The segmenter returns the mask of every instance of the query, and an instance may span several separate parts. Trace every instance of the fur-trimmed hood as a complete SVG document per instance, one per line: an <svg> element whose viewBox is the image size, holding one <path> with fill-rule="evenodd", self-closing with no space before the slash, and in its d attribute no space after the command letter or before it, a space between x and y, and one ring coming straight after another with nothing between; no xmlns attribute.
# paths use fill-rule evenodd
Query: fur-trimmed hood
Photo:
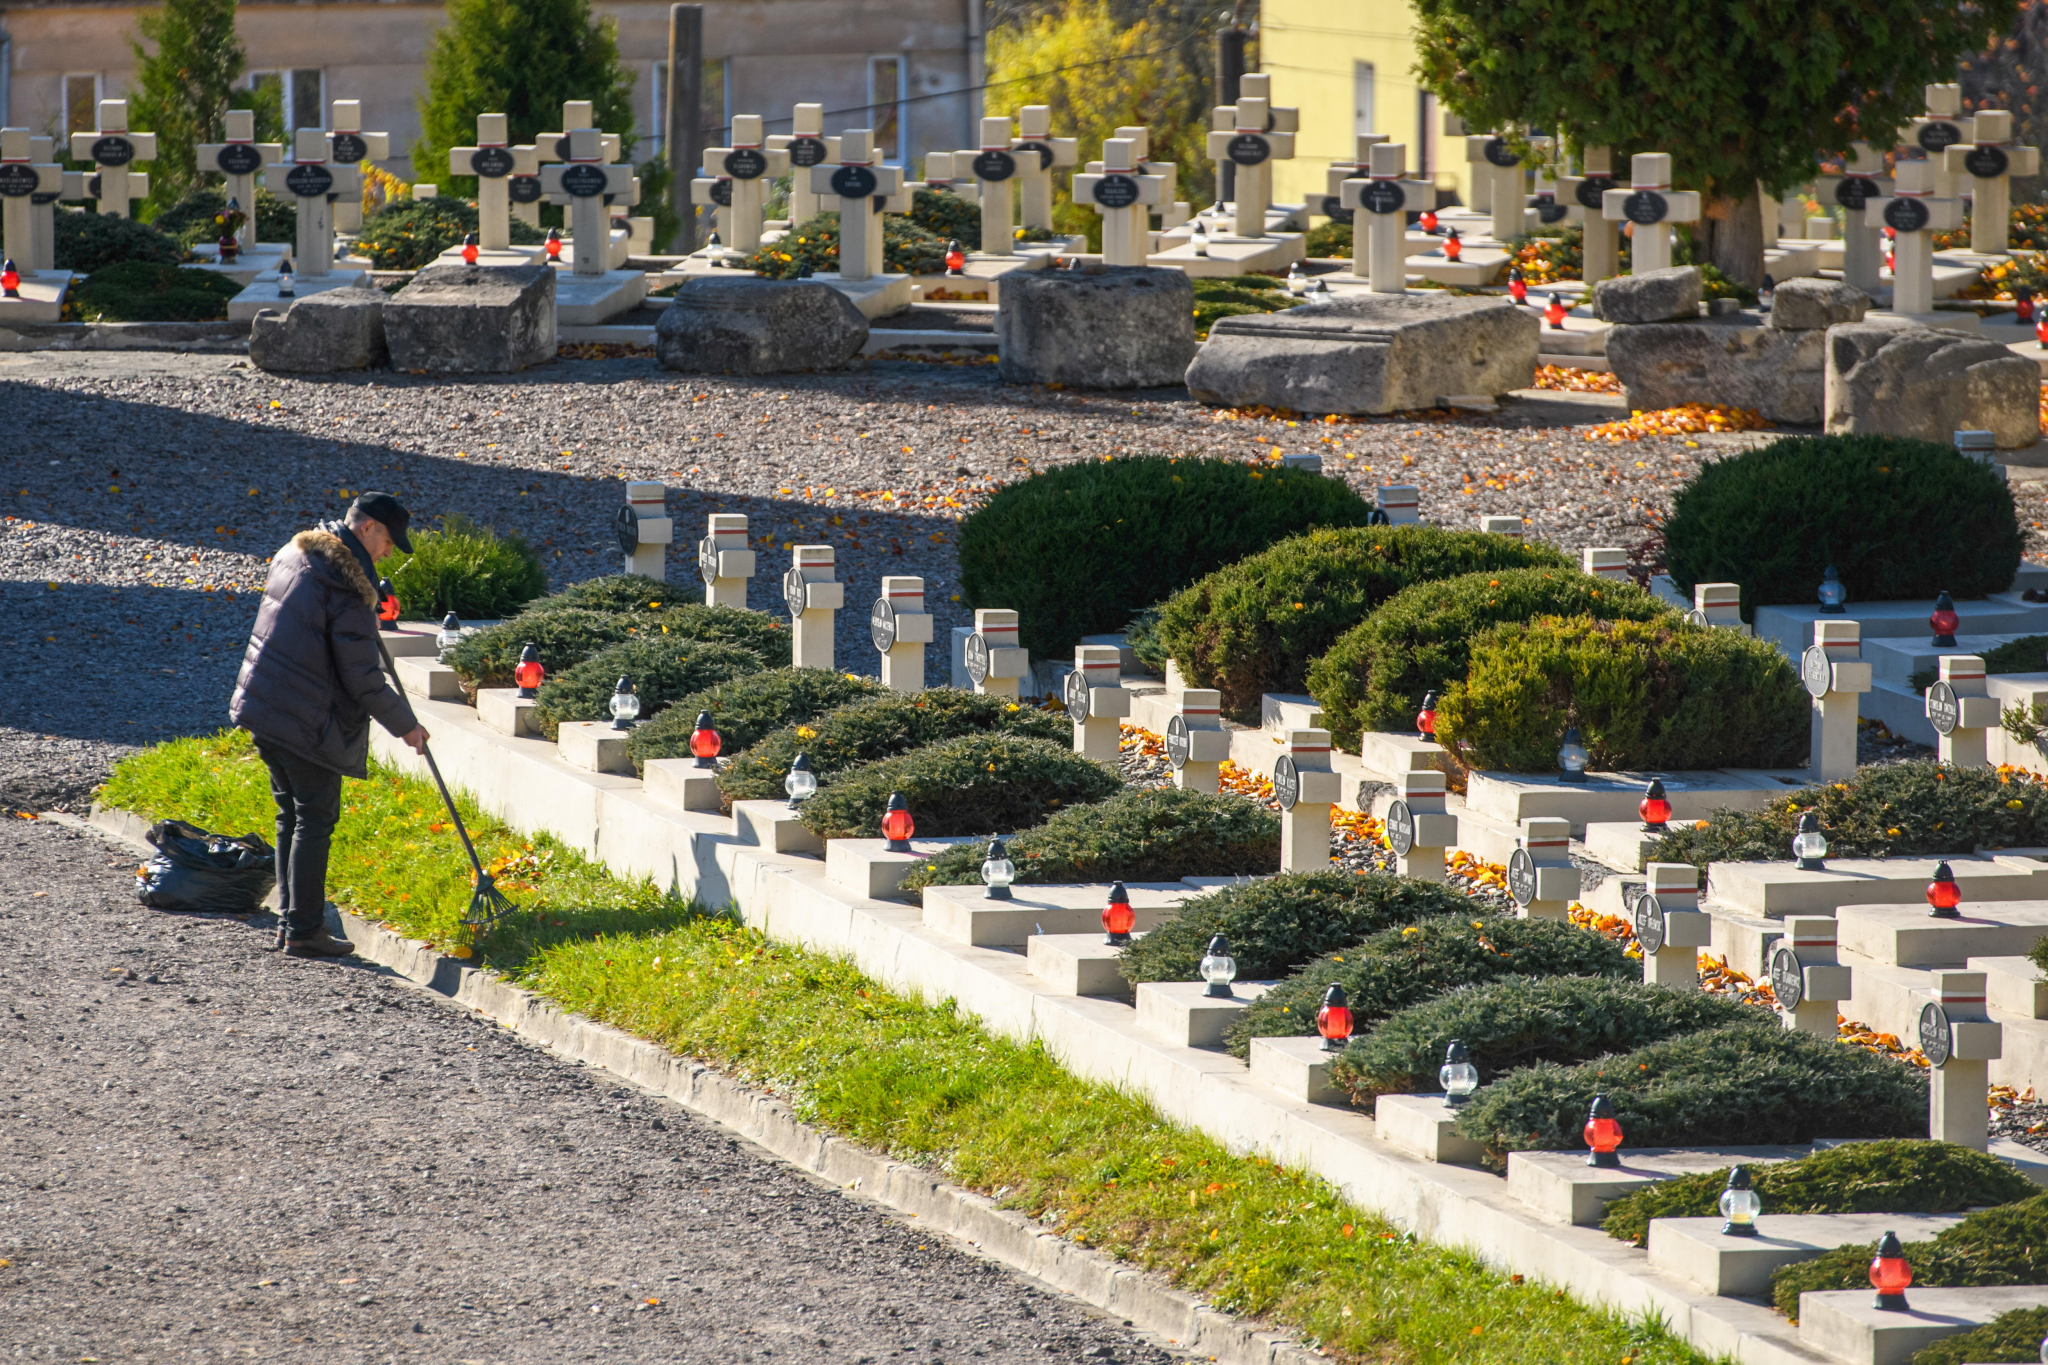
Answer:
<svg viewBox="0 0 2048 1365"><path fill-rule="evenodd" d="M366 604L374 609L378 602L376 586L365 574L357 558L339 536L323 529L315 528L295 534L291 544L311 560L317 560L328 566L336 576Z"/></svg>

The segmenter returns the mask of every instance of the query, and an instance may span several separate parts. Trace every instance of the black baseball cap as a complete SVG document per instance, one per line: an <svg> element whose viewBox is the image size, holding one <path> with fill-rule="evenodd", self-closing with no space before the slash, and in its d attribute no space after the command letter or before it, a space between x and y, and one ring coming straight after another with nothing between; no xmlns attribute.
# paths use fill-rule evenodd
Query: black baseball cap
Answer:
<svg viewBox="0 0 2048 1365"><path fill-rule="evenodd" d="M393 495L379 491L366 491L356 496L351 508L351 515L359 514L376 520L383 525L400 551L410 554L413 550L407 531L411 515Z"/></svg>

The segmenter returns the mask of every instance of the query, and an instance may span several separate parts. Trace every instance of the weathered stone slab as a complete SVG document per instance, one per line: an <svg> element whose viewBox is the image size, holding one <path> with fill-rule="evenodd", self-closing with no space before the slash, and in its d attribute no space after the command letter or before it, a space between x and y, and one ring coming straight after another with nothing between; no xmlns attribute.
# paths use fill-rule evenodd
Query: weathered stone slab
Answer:
<svg viewBox="0 0 2048 1365"><path fill-rule="evenodd" d="M1993 341L1928 328L1863 322L1836 326L1827 330L1824 411L1826 430L1832 434L1884 434L1949 443L1958 429L1989 430L2000 449L2023 448L2039 441L2039 370L2034 362Z"/></svg>
<svg viewBox="0 0 2048 1365"><path fill-rule="evenodd" d="M555 350L555 272L548 266L501 267L434 265L422 270L384 306L384 323L393 369L437 373L508 373L552 360Z"/></svg>
<svg viewBox="0 0 2048 1365"><path fill-rule="evenodd" d="M829 285L803 280L770 280L749 276L697 277L683 283L656 327L656 354L664 369L696 373L770 374L841 368L859 352L869 336L869 322L850 299Z"/></svg>
<svg viewBox="0 0 2048 1365"><path fill-rule="evenodd" d="M1814 277L1787 279L1774 288L1769 326L1782 330L1811 330L1862 321L1872 302L1868 295L1846 283Z"/></svg>
<svg viewBox="0 0 2048 1365"><path fill-rule="evenodd" d="M1695 266L1683 266L1659 269L1597 281L1593 291L1593 306L1596 317L1613 324L1643 324L1695 318L1703 295L1702 274Z"/></svg>
<svg viewBox="0 0 2048 1365"><path fill-rule="evenodd" d="M345 288L310 294L295 300L284 311L260 310L251 323L249 350L251 362L265 371L288 373L325 373L372 368L388 361L383 311L389 297L375 288Z"/></svg>
<svg viewBox="0 0 2048 1365"><path fill-rule="evenodd" d="M1192 281L1179 270L1147 267L1096 267L1081 271L1059 270L1019 272L1005 280L997 306L996 333L1000 354L998 376L1008 383L1057 383L1099 389L1162 387L1180 385L1196 352Z"/></svg>
<svg viewBox="0 0 2048 1365"><path fill-rule="evenodd" d="M1612 370L1620 377L1629 408L1648 411L1693 403L1720 404L1757 411L1769 421L1811 425L1821 421L1825 363L1822 331L1792 331L1766 325L1757 313L1741 313L1694 320L1612 327L1605 351Z"/></svg>

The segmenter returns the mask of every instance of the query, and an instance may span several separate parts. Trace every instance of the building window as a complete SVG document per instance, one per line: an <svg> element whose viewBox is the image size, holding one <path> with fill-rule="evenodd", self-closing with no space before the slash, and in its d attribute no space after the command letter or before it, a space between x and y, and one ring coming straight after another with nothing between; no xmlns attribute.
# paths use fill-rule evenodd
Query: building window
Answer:
<svg viewBox="0 0 2048 1365"><path fill-rule="evenodd" d="M1360 61L1354 63L1354 133L1361 135L1375 132L1374 113L1375 71L1373 64Z"/></svg>
<svg viewBox="0 0 2048 1365"><path fill-rule="evenodd" d="M251 72L248 78L248 88L275 97L286 136L290 137L299 128L324 129L327 123L324 93L324 71L320 69L294 69L285 71Z"/></svg>
<svg viewBox="0 0 2048 1365"><path fill-rule="evenodd" d="M869 69L869 115L875 155L884 162L900 162L905 154L902 143L903 103L907 97L907 64L901 56L871 57Z"/></svg>
<svg viewBox="0 0 2048 1365"><path fill-rule="evenodd" d="M66 134L97 131L97 105L100 97L101 79L99 73L87 74L69 74L63 77L63 87Z"/></svg>

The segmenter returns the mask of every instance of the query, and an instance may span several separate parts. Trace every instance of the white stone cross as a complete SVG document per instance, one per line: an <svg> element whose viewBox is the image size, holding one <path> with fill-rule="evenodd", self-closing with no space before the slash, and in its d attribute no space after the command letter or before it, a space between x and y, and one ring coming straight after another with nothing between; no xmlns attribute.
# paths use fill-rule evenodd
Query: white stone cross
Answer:
<svg viewBox="0 0 2048 1365"><path fill-rule="evenodd" d="M728 179L730 186L730 228L724 238L726 245L750 256L761 244L763 214L769 181L789 168L788 152L766 145L761 115L735 115L732 121L732 145L705 149L703 160L703 175Z"/></svg>
<svg viewBox="0 0 2048 1365"><path fill-rule="evenodd" d="M1395 775L1395 798L1406 809L1397 817L1390 805L1389 818L1406 820L1407 852L1401 852L1399 842L1394 843L1398 875L1440 884L1445 881L1446 855L1457 842L1458 818L1446 812L1446 777L1442 771L1432 768L1405 771Z"/></svg>
<svg viewBox="0 0 2048 1365"><path fill-rule="evenodd" d="M1326 729L1287 729L1284 739L1284 751L1274 765L1273 776L1275 795L1281 806L1282 844L1280 872L1312 872L1330 867L1330 810L1341 799L1341 776L1331 768L1331 736Z"/></svg>
<svg viewBox="0 0 2048 1365"><path fill-rule="evenodd" d="M925 649L934 640L934 620L925 610L923 578L914 576L882 576L881 593L871 609L871 632L880 656L880 679L883 685L899 692L912 693L924 690Z"/></svg>
<svg viewBox="0 0 2048 1365"><path fill-rule="evenodd" d="M1872 665L1860 657L1860 623L1852 620L1827 620L1814 622L1814 644L1803 653L1799 664L1802 680L1812 700L1809 782L1848 781L1856 772L1856 735L1861 694L1872 690Z"/></svg>
<svg viewBox="0 0 2048 1365"><path fill-rule="evenodd" d="M1893 195L1870 200L1864 210L1865 223L1880 228L1888 226L1894 230L1893 313L1924 314L1933 312L1933 234L1960 226L1962 205L1958 199L1935 196L1935 162L1900 160L1895 165Z"/></svg>
<svg viewBox="0 0 2048 1365"><path fill-rule="evenodd" d="M1324 216L1339 220L1349 220L1352 212L1342 204L1344 180L1365 178L1370 172L1370 148L1391 141L1390 136L1383 134L1357 134L1354 159L1333 160L1326 168L1325 197L1319 210Z"/></svg>
<svg viewBox="0 0 2048 1365"><path fill-rule="evenodd" d="M1988 1083L1988 1062L2002 1056L2002 1024L1989 1018L1987 1010L1987 973L1974 971L1934 970L1929 1006L1922 1009L1918 1038L1908 1038L1933 1060L1930 1044L1947 1053L1945 1060L1934 1066L1930 1080L1929 1137L1985 1152L1988 1145L1988 1111L1984 1100Z"/></svg>
<svg viewBox="0 0 2048 1365"><path fill-rule="evenodd" d="M1633 275L1671 266L1671 244L1668 223L1698 222L1701 209L1699 193L1670 190L1671 158L1667 153L1638 153L1631 158L1631 188L1604 191L1602 215L1615 223L1625 220L1635 225L1631 253Z"/></svg>
<svg viewBox="0 0 2048 1365"><path fill-rule="evenodd" d="M478 182L477 200L479 215L478 244L484 251L510 249L511 178L516 175L535 176L539 169L538 153L534 147L516 147L510 144L508 115L501 113L484 113L477 115L477 145L451 148L449 152L450 174L476 177Z"/></svg>
<svg viewBox="0 0 2048 1365"><path fill-rule="evenodd" d="M756 552L747 547L748 519L745 514L711 514L708 519L707 535L698 542L698 563L700 576L705 584L706 605L746 609L748 582L756 573Z"/></svg>
<svg viewBox="0 0 2048 1365"><path fill-rule="evenodd" d="M1864 212L1869 203L1890 195L1894 183L1886 169L1884 157L1867 142L1852 143L1841 174L1826 173L1817 177L1823 193L1844 209L1843 281L1873 296L1880 290L1883 265L1882 224L1869 223Z"/></svg>
<svg viewBox="0 0 2048 1365"><path fill-rule="evenodd" d="M1013 193L1021 159L1012 149L1012 123L1007 116L989 116L980 120L980 149L976 152L962 152L955 155L956 169L964 156L978 185L981 210L981 253L1004 258L1015 254L1014 209Z"/></svg>
<svg viewBox="0 0 2048 1365"><path fill-rule="evenodd" d="M1937 732L1939 762L1958 766L1981 768L1988 765L1987 731L2000 725L2001 709L1998 700L1989 696L1985 661L1981 656L1945 655L1938 657L1938 680L1925 697L1924 710Z"/></svg>
<svg viewBox="0 0 2048 1365"><path fill-rule="evenodd" d="M1210 157L1235 164L1233 201L1235 236L1255 239L1266 235L1266 213L1273 200L1273 162L1294 158L1297 108L1278 109L1270 105L1270 77L1248 74L1241 79L1241 95L1235 105L1218 107L1232 111L1228 127L1209 132Z"/></svg>
<svg viewBox="0 0 2048 1365"><path fill-rule="evenodd" d="M87 173L67 170L62 173L60 187L53 189L46 186L30 196L32 234L29 254L33 261L28 268L38 272L55 271L55 216L57 202L75 202L87 198ZM55 138L36 134L30 138L30 160L37 165L57 162Z"/></svg>
<svg viewBox="0 0 2048 1365"><path fill-rule="evenodd" d="M1026 228L1053 229L1053 169L1078 163L1078 140L1050 137L1051 107L1046 105L1027 105L1020 110L1017 121L1018 135L1011 145L1019 160L1018 178L1022 223Z"/></svg>
<svg viewBox="0 0 2048 1365"><path fill-rule="evenodd" d="M565 162L580 158L573 155L571 136L577 130L594 128L594 103L590 101L564 101L562 130L554 132L545 132L537 135L536 146L538 158L542 163ZM616 162L621 154L621 139L616 133L601 133L600 161L606 163Z"/></svg>
<svg viewBox="0 0 2048 1365"><path fill-rule="evenodd" d="M733 236L733 182L729 176L700 174L691 180L690 202L694 205L712 207L714 230L720 249L730 248Z"/></svg>
<svg viewBox="0 0 2048 1365"><path fill-rule="evenodd" d="M1119 745L1119 722L1129 716L1131 693L1121 687L1121 651L1117 646L1077 645L1073 672L1068 675L1065 699L1073 730L1074 752L1104 762L1116 762Z"/></svg>
<svg viewBox="0 0 2048 1365"><path fill-rule="evenodd" d="M2032 177L2040 173L2039 149L2013 142L2011 113L2002 109L1977 112L1971 121L1974 143L1948 147L1942 164L1952 180L1970 176L1973 186L1970 248L1973 254L2004 255L2009 252L2010 200L2010 176Z"/></svg>
<svg viewBox="0 0 2048 1365"><path fill-rule="evenodd" d="M808 172L813 167L838 163L838 139L824 137L822 129L823 105L818 103L800 103L793 106L791 135L768 138L768 146L787 154L792 176L790 194L790 220L792 228L815 216L821 209L820 197L811 187Z"/></svg>
<svg viewBox="0 0 2048 1365"><path fill-rule="evenodd" d="M1732 582L1696 583L1693 593L1694 607L1688 618L1696 624L1719 629L1729 629L1746 636L1753 634L1752 626L1742 621L1740 615L1740 585Z"/></svg>
<svg viewBox="0 0 2048 1365"><path fill-rule="evenodd" d="M1516 895L1520 918L1569 919L1569 906L1579 895L1581 888L1580 870L1569 859L1570 824L1568 820L1552 817L1526 817L1521 822L1520 850L1527 853L1533 865L1531 896L1526 902ZM1511 864L1511 888L1514 870Z"/></svg>
<svg viewBox="0 0 2048 1365"><path fill-rule="evenodd" d="M964 646L965 666L976 694L1018 697L1021 691L1021 681L1031 675L1029 652L1018 645L1019 631L1019 613L1008 609L976 609L974 630L966 638Z"/></svg>
<svg viewBox="0 0 2048 1365"><path fill-rule="evenodd" d="M1103 219L1102 261L1109 266L1143 266L1149 244L1149 207L1165 202L1163 177L1145 174L1140 168L1142 152L1132 138L1113 138L1105 140L1101 172L1074 176L1074 197L1078 203L1092 204Z"/></svg>
<svg viewBox="0 0 2048 1365"><path fill-rule="evenodd" d="M1214 794L1219 792L1221 762L1229 757L1231 738L1220 717L1221 692L1209 689L1182 689L1174 716L1169 717L1165 741L1176 787ZM1186 757L1179 759L1178 750L1184 744Z"/></svg>
<svg viewBox="0 0 2048 1365"><path fill-rule="evenodd" d="M283 145L255 142L254 110L227 110L224 115L223 142L199 145L196 150L202 170L217 171L225 177L225 194L245 212L246 216L236 235L240 250L252 250L257 242L258 217L256 200L257 176L267 166L279 164L283 158Z"/></svg>
<svg viewBox="0 0 2048 1365"><path fill-rule="evenodd" d="M643 575L665 581L667 549L673 540L673 521L665 512L666 487L658 481L627 481L627 502L621 519L630 518L635 546L624 552L622 573Z"/></svg>
<svg viewBox="0 0 2048 1365"><path fill-rule="evenodd" d="M570 133L571 160L542 167L542 185L552 202L569 204L575 276L604 275L609 262L610 216L606 203L607 197L632 194L635 180L628 166L602 162L602 135L595 128L577 128Z"/></svg>
<svg viewBox="0 0 2048 1365"><path fill-rule="evenodd" d="M1341 181L1341 206L1353 211L1353 275L1369 278L1371 292L1379 294L1405 294L1407 214L1435 204L1433 183L1404 180L1406 144L1388 142L1368 148L1368 176Z"/></svg>
<svg viewBox="0 0 2048 1365"><path fill-rule="evenodd" d="M1771 953L1771 977L1779 977L1780 949L1789 949L1800 982L1797 1003L1788 1009L1780 998L1780 1018L1786 1029L1829 1039L1836 1037L1838 1003L1850 998L1852 982L1851 969L1838 964L1838 921L1831 916L1786 916L1783 937Z"/></svg>
<svg viewBox="0 0 2048 1365"><path fill-rule="evenodd" d="M1957 198L1957 175L1949 167L1946 155L1947 148L1974 142L1971 117L1962 115L1962 92L1960 84L1928 84L1924 91L1926 112L1911 123L1913 146L1931 163L1933 171L1932 190L1936 198Z"/></svg>
<svg viewBox="0 0 2048 1365"><path fill-rule="evenodd" d="M1466 139L1466 157L1475 186L1483 179L1488 183L1491 220L1490 234L1496 242L1505 245L1526 232L1525 172L1519 157L1504 136L1470 135Z"/></svg>
<svg viewBox="0 0 2048 1365"><path fill-rule="evenodd" d="M322 278L332 271L334 259L334 211L336 176L327 161L328 150L327 134L321 129L303 128L295 132L292 162L284 178L285 187L297 202L295 261L297 277L312 279Z"/></svg>
<svg viewBox="0 0 2048 1365"><path fill-rule="evenodd" d="M363 131L360 100L334 100L331 106L332 131L328 134L329 150L328 158L336 178L338 198L335 202L334 225L339 232L356 232L362 225L362 163L385 160L390 156L388 132Z"/></svg>
<svg viewBox="0 0 2048 1365"><path fill-rule="evenodd" d="M798 545L794 547L792 566L783 579L784 602L792 616L792 667L829 670L833 667L835 614L844 604L844 585L835 579L835 549L829 545Z"/></svg>
<svg viewBox="0 0 2048 1365"><path fill-rule="evenodd" d="M1583 211L1582 279L1588 287L1600 280L1616 276L1619 271L1618 223L1604 216L1604 194L1614 187L1611 147L1600 146L1582 148L1580 172L1577 176L1561 176L1558 180L1559 193Z"/></svg>
<svg viewBox="0 0 2048 1365"><path fill-rule="evenodd" d="M872 129L848 129L840 135L840 163L813 166L809 174L812 188L828 206L836 203L840 216L839 278L851 282L867 280L882 272L882 213L888 199L901 200L905 195L903 171L879 163L872 148Z"/></svg>
<svg viewBox="0 0 2048 1365"><path fill-rule="evenodd" d="M1685 992L1699 991L1697 949L1711 945L1712 916L1699 910L1699 871L1688 863L1646 863L1646 893L1655 897L1655 909L1660 912L1661 941L1657 949L1643 954L1643 981L1647 983ZM1638 935L1641 939L1643 916L1641 906L1637 913Z"/></svg>
<svg viewBox="0 0 2048 1365"><path fill-rule="evenodd" d="M917 187L954 194L968 202L976 202L978 198L978 187L970 176L959 175L963 155L969 162L976 153L935 152L928 153L925 159L925 178Z"/></svg>
<svg viewBox="0 0 2048 1365"><path fill-rule="evenodd" d="M1185 222L1190 215L1186 202L1176 202L1178 163L1151 160L1148 128L1141 125L1118 126L1111 135L1133 142L1136 169L1144 174L1159 177L1161 181L1159 208L1162 232ZM1092 162L1087 165L1090 173L1101 174L1101 163ZM1147 235L1147 250L1156 249L1156 237Z"/></svg>
<svg viewBox="0 0 2048 1365"><path fill-rule="evenodd" d="M156 134L127 130L127 100L101 100L97 108L97 132L71 134L71 154L74 159L91 161L95 164L97 189L92 193L100 212L129 216L131 201L148 193L147 176L129 168L139 163L154 161L156 153Z"/></svg>
<svg viewBox="0 0 2048 1365"><path fill-rule="evenodd" d="M36 273L39 268L35 254L34 196L43 193L56 193L62 189L64 172L60 164L38 164L34 159L33 135L28 128L0 128L0 233L4 233L7 254L20 253L14 264L23 275Z"/></svg>

